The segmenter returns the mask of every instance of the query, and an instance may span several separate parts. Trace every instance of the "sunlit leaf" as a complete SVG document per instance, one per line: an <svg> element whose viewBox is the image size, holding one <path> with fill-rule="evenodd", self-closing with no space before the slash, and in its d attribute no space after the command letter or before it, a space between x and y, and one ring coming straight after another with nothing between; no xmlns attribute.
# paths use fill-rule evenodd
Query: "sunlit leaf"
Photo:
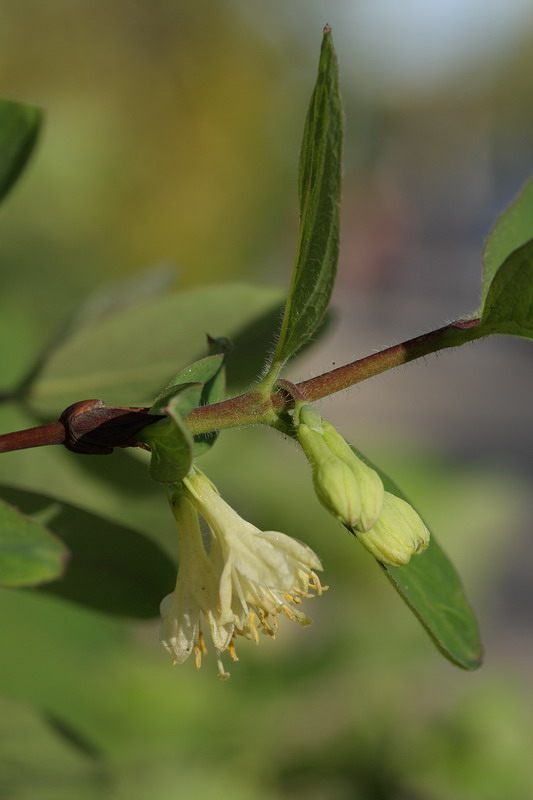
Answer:
<svg viewBox="0 0 533 800"><path fill-rule="evenodd" d="M13 587L30 586L55 579L63 572L68 558L68 551L61 541L41 524L31 519L3 500L0 500L0 585ZM6 498L6 493L2 491L2 496Z"/></svg>
<svg viewBox="0 0 533 800"><path fill-rule="evenodd" d="M509 334L533 339L533 239L512 252L498 269L492 280L485 301L479 329L486 335L492 333Z"/></svg>
<svg viewBox="0 0 533 800"><path fill-rule="evenodd" d="M41 111L35 107L6 100L0 100L0 200L4 198L15 183L22 172L32 152L36 142L41 122Z"/></svg>
<svg viewBox="0 0 533 800"><path fill-rule="evenodd" d="M408 564L402 567L382 566L394 586L427 631L440 651L453 663L467 670L475 670L482 664L483 651L476 620L465 596L463 588L454 566L432 535L429 547L423 554L412 557Z"/></svg>
<svg viewBox="0 0 533 800"><path fill-rule="evenodd" d="M483 654L477 622L465 595L460 579L453 565L432 535L428 549L420 555L413 556L406 566L396 567L380 564L392 584L426 630L441 653L453 663L467 670L475 670L481 665ZM372 465L379 473L387 490L403 499L409 501L393 482L381 471Z"/></svg>
<svg viewBox="0 0 533 800"><path fill-rule="evenodd" d="M294 353L311 337L322 321L330 299L336 272L339 243L339 213L341 189L341 166L343 123L343 114L338 82L338 67L330 30L325 28L317 79L307 115L300 156L299 179L300 224L296 259L279 339L272 364L281 364Z"/></svg>
<svg viewBox="0 0 533 800"><path fill-rule="evenodd" d="M483 311L491 285L499 269L512 253L533 238L533 177L525 185L517 197L497 220L486 241L483 254L482 309Z"/></svg>
<svg viewBox="0 0 533 800"><path fill-rule="evenodd" d="M224 354L217 354L208 356L190 365L182 370L171 380L169 384L157 397L151 406L150 413L158 413L175 395L180 393L182 384L189 383L200 383L203 387L216 376L220 370L224 358ZM203 388L199 403L206 404L203 401Z"/></svg>

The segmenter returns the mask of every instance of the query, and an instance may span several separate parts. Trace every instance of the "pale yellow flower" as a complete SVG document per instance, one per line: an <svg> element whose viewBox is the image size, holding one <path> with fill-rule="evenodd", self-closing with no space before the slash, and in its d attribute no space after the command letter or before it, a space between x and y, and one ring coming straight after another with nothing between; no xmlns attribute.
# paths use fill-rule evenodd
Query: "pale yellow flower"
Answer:
<svg viewBox="0 0 533 800"><path fill-rule="evenodd" d="M173 592L165 597L161 604L161 640L164 646L172 656L175 663L183 663L194 649L196 663L200 667L202 654L205 650L201 620L206 624L215 647L220 651L225 650L230 643L233 633L233 626L230 622L222 623L220 619L219 580L214 567L204 547L197 512L182 493L177 493L173 499L173 508L178 526L180 541L180 563L176 586Z"/></svg>
<svg viewBox="0 0 533 800"><path fill-rule="evenodd" d="M198 667L205 648L202 629L206 623L216 649L220 653L226 650L237 661L234 645L234 636L241 635L258 641L258 628L272 637L275 633L280 612L304 625L310 622L298 608L303 599L323 592L315 570L322 570L321 562L310 548L282 533L271 531L263 532L242 518L224 501L210 481L198 470L194 469L183 481L183 489L177 493L174 508L182 544L182 559L175 591L163 604L162 641L177 662L183 662L194 648ZM209 553L203 545L197 514L203 518L211 534ZM222 677L227 677L218 658Z"/></svg>

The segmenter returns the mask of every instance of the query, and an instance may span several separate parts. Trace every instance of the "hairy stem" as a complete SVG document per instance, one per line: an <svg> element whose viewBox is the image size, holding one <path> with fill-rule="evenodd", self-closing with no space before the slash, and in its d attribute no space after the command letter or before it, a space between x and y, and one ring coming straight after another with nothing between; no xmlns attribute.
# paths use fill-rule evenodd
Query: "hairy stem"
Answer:
<svg viewBox="0 0 533 800"><path fill-rule="evenodd" d="M317 400L396 367L443 349L459 346L480 337L476 328L479 322L478 318L466 321L457 321L441 328L419 336L328 372L298 384L299 389L308 401Z"/></svg>
<svg viewBox="0 0 533 800"><path fill-rule="evenodd" d="M383 372L439 350L462 345L483 335L477 328L480 319L455 322L441 328L419 336L328 372L297 384L296 388L306 401L315 401L342 390ZM186 419L187 425L193 434L265 421L257 417L264 409L253 408L258 399L251 394L246 394L213 405L196 408ZM278 413L294 408L294 399L288 392L282 391L271 395L272 408Z"/></svg>

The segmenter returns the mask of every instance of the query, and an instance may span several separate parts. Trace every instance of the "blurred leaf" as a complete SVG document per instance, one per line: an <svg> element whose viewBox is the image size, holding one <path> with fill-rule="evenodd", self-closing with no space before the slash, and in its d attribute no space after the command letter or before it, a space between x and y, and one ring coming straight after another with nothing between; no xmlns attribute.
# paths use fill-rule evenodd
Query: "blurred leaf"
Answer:
<svg viewBox="0 0 533 800"><path fill-rule="evenodd" d="M6 100L0 100L0 200L4 198L15 183L22 172L34 148L38 135L41 123L41 112L39 108Z"/></svg>
<svg viewBox="0 0 533 800"><path fill-rule="evenodd" d="M162 266L142 273L128 279L107 284L91 293L45 346L18 385L16 394L23 395L56 349L82 328L96 325L114 314L165 294L172 282L175 275L173 268Z"/></svg>
<svg viewBox="0 0 533 800"><path fill-rule="evenodd" d="M56 579L64 571L69 552L61 541L38 522L29 518L0 499L0 585L12 587L32 586L47 581Z"/></svg>
<svg viewBox="0 0 533 800"><path fill-rule="evenodd" d="M41 586L39 590L103 612L137 618L152 618L158 615L159 602L175 583L175 566L154 543L136 531L117 524L64 502L43 495L3 486L1 490L3 496L11 503L21 507L29 514L47 517L47 527L65 542L71 553L68 569L60 579Z"/></svg>
<svg viewBox="0 0 533 800"><path fill-rule="evenodd" d="M485 301L481 321L478 328L483 336L492 333L509 334L533 339L533 239L510 254L496 272L492 280Z"/></svg>
<svg viewBox="0 0 533 800"><path fill-rule="evenodd" d="M302 346L313 334L320 324L329 303L336 273L339 244L339 216L340 210L343 115L338 83L338 67L330 30L326 28L324 32L317 79L307 114L300 156L299 179L300 224L297 253L280 335L273 360L274 364L282 363Z"/></svg>
<svg viewBox="0 0 533 800"><path fill-rule="evenodd" d="M515 200L498 218L486 241L483 254L482 311L484 311L490 288L494 279L500 268L512 253L533 238L533 177L525 185Z"/></svg>
<svg viewBox="0 0 533 800"><path fill-rule="evenodd" d="M160 265L138 273L125 279L108 283L98 288L87 297L72 316L66 332L72 333L77 329L87 326L94 325L115 314L153 299L166 295L176 276L176 270L171 265Z"/></svg>
<svg viewBox="0 0 533 800"><path fill-rule="evenodd" d="M145 428L137 438L146 443L150 447L151 453L149 472L153 480L164 483L175 483L181 480L189 472L192 465L193 451L193 438L181 419L189 413L198 405L203 387L201 383L188 383L174 387L174 395L166 407L156 409L163 411L167 414L167 418Z"/></svg>
<svg viewBox="0 0 533 800"><path fill-rule="evenodd" d="M111 800L115 783L112 770L104 759L93 756L74 745L74 739L67 741L66 735L61 735L61 727L72 727L58 719L58 715L43 713L30 702L21 703L19 694L16 702L10 698L2 697L0 708L0 790L3 800L78 800ZM65 650L58 649L56 640L53 644L58 650L57 684L65 683L66 665L60 661L65 658ZM43 662L43 652L33 640L32 645L39 654L39 667L41 672L46 672ZM50 690L41 705L46 707L50 702ZM57 720L57 724L52 727L51 720ZM17 617L11 608L11 617ZM78 684L78 694L82 693Z"/></svg>
<svg viewBox="0 0 533 800"><path fill-rule="evenodd" d="M453 565L440 547L432 533L429 548L420 555L413 556L408 564L401 567L394 567L378 563L402 598L417 617L443 655L456 665L468 670L475 670L481 665L483 654L477 623L471 608L467 600L459 577ZM405 496L393 482L379 469L372 465L382 479L386 490L409 502ZM354 452L368 462L354 447Z"/></svg>
<svg viewBox="0 0 533 800"><path fill-rule="evenodd" d="M191 363L202 352L206 334L244 337L248 328L252 328L268 314L269 322L282 297L277 289L239 284L229 285L200 287L181 294L165 297L122 311L94 326L80 330L53 352L30 389L28 399L41 414L55 414L74 401L87 397L100 397L109 405L145 405L150 401L181 365ZM255 351L255 364L259 357Z"/></svg>
<svg viewBox="0 0 533 800"><path fill-rule="evenodd" d="M50 729L68 745L83 755L96 762L100 761L104 761L104 754L101 749L83 735L80 731L58 715L50 711L43 711L42 716L43 719Z"/></svg>

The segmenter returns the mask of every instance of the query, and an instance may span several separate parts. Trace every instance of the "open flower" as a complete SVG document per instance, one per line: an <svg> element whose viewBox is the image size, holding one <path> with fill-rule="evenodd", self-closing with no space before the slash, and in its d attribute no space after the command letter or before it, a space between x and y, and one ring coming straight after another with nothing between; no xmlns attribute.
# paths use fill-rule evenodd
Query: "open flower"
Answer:
<svg viewBox="0 0 533 800"><path fill-rule="evenodd" d="M233 634L233 626L231 622L221 623L219 611L219 580L212 563L204 547L197 513L183 493L177 492L171 500L180 535L180 563L176 586L173 592L165 597L161 603L161 640L164 646L171 654L175 663L183 663L194 649L197 666L201 665L201 658L205 648L200 620L207 626L216 648L221 651L227 649Z"/></svg>
<svg viewBox="0 0 533 800"><path fill-rule="evenodd" d="M180 568L175 592L162 602L162 642L177 663L183 662L194 649L198 667L205 648L203 629L207 627L217 651L226 651L237 661L233 637L240 635L258 641L258 628L273 637L277 628L278 615L282 613L304 625L311 622L298 608L303 599L323 592L315 570L322 569L321 562L310 548L282 533L270 531L263 532L240 517L221 497L211 482L195 468L183 481L183 488L176 494L173 505L182 544ZM205 521L211 534L209 551L204 547L199 526L198 512ZM221 677L227 677L218 658Z"/></svg>

